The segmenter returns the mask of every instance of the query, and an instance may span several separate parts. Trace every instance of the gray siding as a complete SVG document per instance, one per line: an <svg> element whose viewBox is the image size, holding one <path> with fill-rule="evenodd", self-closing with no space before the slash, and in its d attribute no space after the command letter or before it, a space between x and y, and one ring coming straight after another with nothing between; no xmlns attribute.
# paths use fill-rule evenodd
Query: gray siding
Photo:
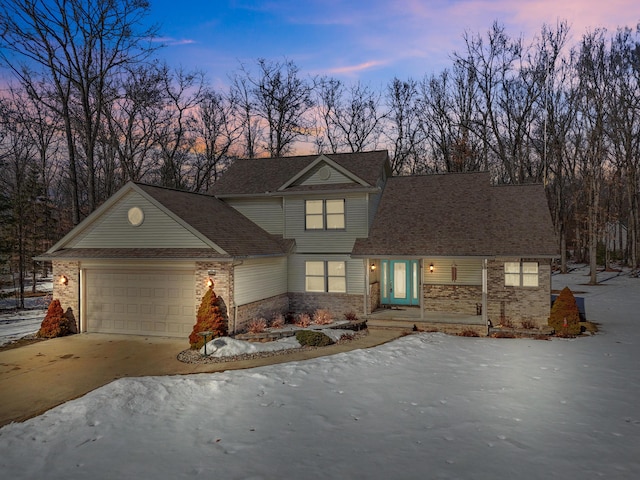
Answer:
<svg viewBox="0 0 640 480"><path fill-rule="evenodd" d="M305 261L346 261L347 294L364 294L364 265L362 259L352 259L346 255L334 255L328 254L324 255L300 254L294 254L289 257L288 280L288 288L290 292L294 292L301 293L305 292Z"/></svg>
<svg viewBox="0 0 640 480"><path fill-rule="evenodd" d="M89 226L69 243L65 248L144 248L204 248L209 246L157 207L136 192L129 192L117 203ZM144 221L140 226L134 227L128 221L128 210L134 206L142 209L144 213Z"/></svg>
<svg viewBox="0 0 640 480"><path fill-rule="evenodd" d="M424 258L424 283L428 285L482 285L482 260L474 258ZM452 281L452 267L455 262L457 270L457 281ZM433 274L429 270L429 266L432 262L434 266Z"/></svg>
<svg viewBox="0 0 640 480"><path fill-rule="evenodd" d="M225 203L227 203L253 222L269 233L276 235L283 235L283 219L282 198L275 198L263 197L258 199L225 199Z"/></svg>
<svg viewBox="0 0 640 480"><path fill-rule="evenodd" d="M284 237L295 239L296 243L296 252L301 253L350 253L356 238L368 236L368 203L366 194L346 194L344 195L337 195L297 198L285 197L285 230ZM305 199L339 199L345 198L345 230L315 230L309 231L305 230Z"/></svg>
<svg viewBox="0 0 640 480"><path fill-rule="evenodd" d="M340 172L324 163L320 163L305 176L295 183L298 185L316 185L335 184L354 183L352 180ZM329 173L329 177L325 178L327 172Z"/></svg>
<svg viewBox="0 0 640 480"><path fill-rule="evenodd" d="M246 260L240 265L235 267L234 278L234 300L236 305L243 305L282 294L287 293L287 260L285 256L277 258Z"/></svg>

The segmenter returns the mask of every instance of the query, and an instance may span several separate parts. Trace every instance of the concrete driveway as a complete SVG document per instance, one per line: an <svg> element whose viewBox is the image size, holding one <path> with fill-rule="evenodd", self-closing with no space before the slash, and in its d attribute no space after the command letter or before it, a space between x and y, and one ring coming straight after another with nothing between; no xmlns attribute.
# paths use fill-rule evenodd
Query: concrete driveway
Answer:
<svg viewBox="0 0 640 480"><path fill-rule="evenodd" d="M348 343L265 358L214 364L186 364L177 360L178 353L189 347L188 342L184 339L122 335L92 334L82 334L48 340L17 348L0 351L0 426L16 421L22 421L42 413L60 404L83 395L118 378L129 377L189 374L249 368L271 364L303 360L357 349L373 347L397 338L402 332L395 330L369 329L369 334Z"/></svg>

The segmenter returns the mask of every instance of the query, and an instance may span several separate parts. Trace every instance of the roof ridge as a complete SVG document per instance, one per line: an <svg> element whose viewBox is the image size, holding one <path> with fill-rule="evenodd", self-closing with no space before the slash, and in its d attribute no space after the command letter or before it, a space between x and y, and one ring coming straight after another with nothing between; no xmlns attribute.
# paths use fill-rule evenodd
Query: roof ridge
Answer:
<svg viewBox="0 0 640 480"><path fill-rule="evenodd" d="M209 193L196 192L188 190L176 188L150 184L143 182L132 182L136 185L144 187L150 187L170 191L189 194L198 195L211 198L216 198L215 195L207 194Z"/></svg>

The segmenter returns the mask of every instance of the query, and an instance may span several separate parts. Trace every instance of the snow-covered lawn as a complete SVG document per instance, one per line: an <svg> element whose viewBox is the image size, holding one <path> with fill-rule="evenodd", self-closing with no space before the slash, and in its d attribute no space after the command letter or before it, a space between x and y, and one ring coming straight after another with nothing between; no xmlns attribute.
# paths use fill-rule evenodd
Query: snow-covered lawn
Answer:
<svg viewBox="0 0 640 480"><path fill-rule="evenodd" d="M584 291L588 319L601 323L601 333L589 338L546 341L456 337L430 333L408 336L374 349L241 371L185 376L122 379L28 421L0 428L0 478L97 479L127 478L308 479L346 478L379 479L640 479L640 280L604 272L602 286L575 286L587 281L584 270L565 276L554 276L554 287Z"/></svg>
<svg viewBox="0 0 640 480"><path fill-rule="evenodd" d="M14 310L16 306L16 299L12 296L7 296L0 299L0 346L1 346L37 332L46 314L47 308L51 299L50 293L54 290L51 278L39 281L37 285L37 291L50 294L43 296L25 297L25 304L26 310ZM13 293L13 289L6 288L0 290L4 294L9 294Z"/></svg>

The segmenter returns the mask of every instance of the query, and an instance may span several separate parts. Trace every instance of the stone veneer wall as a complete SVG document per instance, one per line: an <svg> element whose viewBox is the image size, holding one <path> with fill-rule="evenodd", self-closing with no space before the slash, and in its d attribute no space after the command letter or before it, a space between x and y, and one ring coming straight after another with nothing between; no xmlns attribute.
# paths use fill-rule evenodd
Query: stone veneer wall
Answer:
<svg viewBox="0 0 640 480"><path fill-rule="evenodd" d="M537 261L539 265L539 287L505 287L504 282L504 261L520 261L520 258L501 258L488 261L488 319L496 326L505 321L511 322L516 327L520 327L522 321L527 320L538 326L547 326L550 312L551 277L551 264L549 259L524 259L524 261Z"/></svg>
<svg viewBox="0 0 640 480"><path fill-rule="evenodd" d="M80 262L76 261L52 261L53 283L53 299L58 299L65 313L71 307L77 323L80 319ZM67 276L68 282L65 286L59 283L60 276ZM81 320L84 328L85 321Z"/></svg>
<svg viewBox="0 0 640 480"><path fill-rule="evenodd" d="M472 315L477 315L477 305L482 303L482 286L456 285L436 285L424 284L424 300L423 305L425 311L448 312Z"/></svg>
<svg viewBox="0 0 640 480"><path fill-rule="evenodd" d="M274 315L280 313L284 315L289 311L289 295L287 293L243 305L237 307L237 314L234 325L230 325L230 331L237 332L242 332L251 320L262 317L268 321L272 320Z"/></svg>
<svg viewBox="0 0 640 480"><path fill-rule="evenodd" d="M318 309L326 309L330 311L336 319L343 319L345 313L354 312L358 315L361 315L363 311L363 295L354 295L335 293L298 293L294 292L289 294L289 310L296 313L306 312L311 313Z"/></svg>
<svg viewBox="0 0 640 480"><path fill-rule="evenodd" d="M380 282L375 282L370 284L369 307L367 314L369 314L376 310L380 305ZM361 312L356 312L359 313Z"/></svg>
<svg viewBox="0 0 640 480"><path fill-rule="evenodd" d="M195 267L195 286L196 304L195 311L197 312L208 287L207 282L210 277L214 282L213 288L221 303L221 309L228 321L228 329L231 330L233 321L229 321L232 314L233 302L233 268L230 262L196 262ZM216 271L214 275L209 275L208 270ZM193 320L194 326L196 322L195 316Z"/></svg>

